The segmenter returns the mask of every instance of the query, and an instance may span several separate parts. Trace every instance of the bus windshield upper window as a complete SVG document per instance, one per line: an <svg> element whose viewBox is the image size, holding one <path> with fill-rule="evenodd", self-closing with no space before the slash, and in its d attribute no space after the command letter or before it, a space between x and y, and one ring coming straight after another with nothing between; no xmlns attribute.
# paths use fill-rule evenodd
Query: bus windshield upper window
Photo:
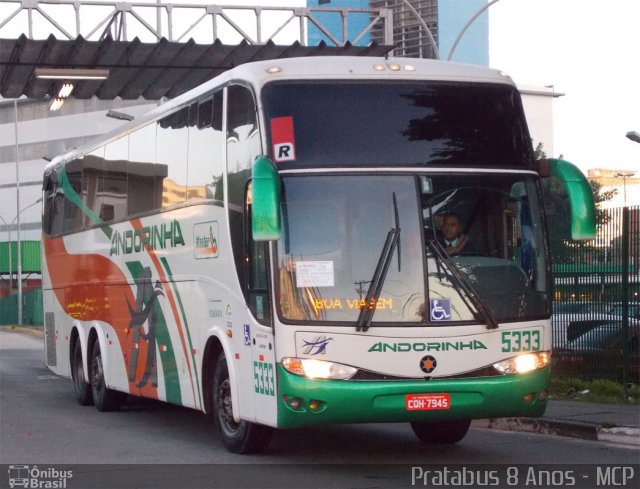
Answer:
<svg viewBox="0 0 640 489"><path fill-rule="evenodd" d="M327 167L358 166L445 166L521 168L532 163L532 149L519 97L515 88L506 85L430 82L279 82L268 85L262 90L267 119L266 127L271 139L270 148L272 158L281 168L322 166Z"/></svg>

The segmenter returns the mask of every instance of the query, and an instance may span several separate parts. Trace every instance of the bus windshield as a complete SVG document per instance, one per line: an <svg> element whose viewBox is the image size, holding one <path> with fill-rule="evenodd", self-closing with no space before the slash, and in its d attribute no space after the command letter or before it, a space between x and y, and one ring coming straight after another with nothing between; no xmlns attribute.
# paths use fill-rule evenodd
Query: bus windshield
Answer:
<svg viewBox="0 0 640 489"><path fill-rule="evenodd" d="M262 94L267 120L266 127L272 142L270 155L280 168L363 166L432 166L529 168L533 161L530 141L518 92L511 85L425 81L420 82L378 81L352 83L334 81L276 82L264 86ZM279 142L291 143L290 151L283 152Z"/></svg>
<svg viewBox="0 0 640 489"><path fill-rule="evenodd" d="M487 323L487 315L500 322L549 317L547 262L535 180L531 175L486 173L470 175L452 174L409 175L352 174L334 175L285 175L283 179L282 206L283 233L277 248L277 302L281 320L295 323L316 321L355 325L363 308L372 310L371 327L393 323L411 325L428 323L432 325L482 323ZM464 248L453 251L444 242L445 223L453 215L460 223L459 236L465 239ZM369 289L384 261L388 267L380 281L380 292L371 296ZM384 243L397 231L398 237L393 247ZM392 256L383 259L385 248Z"/></svg>

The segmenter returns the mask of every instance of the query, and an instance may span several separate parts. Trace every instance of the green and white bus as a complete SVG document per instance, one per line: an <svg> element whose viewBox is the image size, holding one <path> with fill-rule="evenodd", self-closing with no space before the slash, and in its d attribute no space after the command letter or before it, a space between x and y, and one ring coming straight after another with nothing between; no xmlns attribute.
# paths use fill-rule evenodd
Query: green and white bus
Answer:
<svg viewBox="0 0 640 489"><path fill-rule="evenodd" d="M72 378L78 402L104 411L117 409L126 394L162 400L213 414L227 450L241 454L265 449L274 429L338 423L409 422L419 439L427 443L455 443L464 437L473 418L542 415L546 407L551 351L550 309L552 288L540 182L542 176L555 175L565 182L572 203L573 233L576 240L594 237L594 208L589 184L575 166L561 160L535 161L519 93L511 80L499 71L431 60L355 57L311 57L250 63L236 67L91 144L56 158L44 171L43 280L47 364L54 373ZM446 215L456 215L468 246L451 254L439 236Z"/></svg>

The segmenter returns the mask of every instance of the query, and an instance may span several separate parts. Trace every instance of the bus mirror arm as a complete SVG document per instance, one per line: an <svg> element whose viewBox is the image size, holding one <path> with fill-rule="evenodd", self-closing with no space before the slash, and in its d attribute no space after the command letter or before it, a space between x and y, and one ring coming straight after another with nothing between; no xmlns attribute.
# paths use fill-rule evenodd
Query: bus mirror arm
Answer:
<svg viewBox="0 0 640 489"><path fill-rule="evenodd" d="M251 208L252 236L255 241L274 241L279 239L281 234L280 205L280 181L277 169L272 161L267 156L258 156L252 166L252 203Z"/></svg>
<svg viewBox="0 0 640 489"><path fill-rule="evenodd" d="M559 159L543 159L538 161L538 171L541 178L556 177L562 181L566 189L569 199L571 210L571 229L572 239L577 240L586 240L595 238L596 230L596 220L595 207L591 185L582 172L574 165L567 161Z"/></svg>

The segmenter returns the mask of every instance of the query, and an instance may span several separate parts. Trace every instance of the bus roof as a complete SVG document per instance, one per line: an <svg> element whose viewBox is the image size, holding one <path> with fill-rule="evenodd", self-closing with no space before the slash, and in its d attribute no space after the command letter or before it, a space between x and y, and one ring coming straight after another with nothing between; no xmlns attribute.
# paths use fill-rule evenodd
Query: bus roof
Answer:
<svg viewBox="0 0 640 489"><path fill-rule="evenodd" d="M253 62L240 65L167 102L160 105L146 114L125 124L87 144L56 157L45 167L45 174L54 167L92 150L185 105L219 86L235 80L242 80L258 89L266 83L278 80L331 79L352 80L431 80L459 82L490 83L508 84L515 87L514 83L508 75L498 70L467 64L428 59L381 57L347 56L316 56L318 57L287 58Z"/></svg>

